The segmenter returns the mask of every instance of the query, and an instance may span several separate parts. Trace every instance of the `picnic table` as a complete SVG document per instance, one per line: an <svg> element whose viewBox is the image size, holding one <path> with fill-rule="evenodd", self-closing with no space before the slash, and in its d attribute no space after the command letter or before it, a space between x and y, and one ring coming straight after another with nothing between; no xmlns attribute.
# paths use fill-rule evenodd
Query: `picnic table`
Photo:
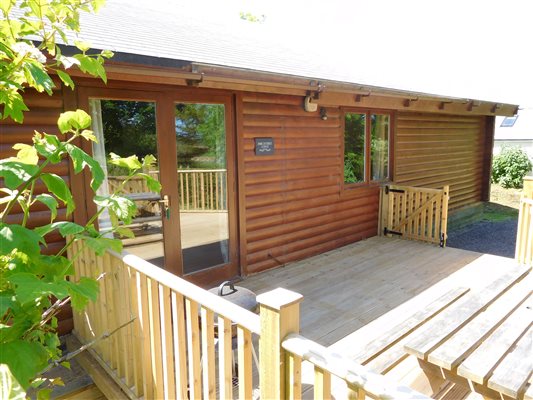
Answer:
<svg viewBox="0 0 533 400"><path fill-rule="evenodd" d="M467 385L470 389L490 398L517 399L533 400L533 343L533 305L531 296L533 285L531 267L517 265L480 290L465 295L415 330L403 345L404 351L417 357L422 368L427 372L427 376L441 377L453 382Z"/></svg>

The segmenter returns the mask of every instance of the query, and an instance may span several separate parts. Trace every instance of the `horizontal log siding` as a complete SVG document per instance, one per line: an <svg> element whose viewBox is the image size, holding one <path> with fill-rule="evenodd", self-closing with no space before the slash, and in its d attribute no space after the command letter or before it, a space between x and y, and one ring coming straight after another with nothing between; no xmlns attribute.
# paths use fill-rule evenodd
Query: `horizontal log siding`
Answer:
<svg viewBox="0 0 533 400"><path fill-rule="evenodd" d="M309 113L303 111L302 97L259 94L243 94L241 108L243 112L240 137L243 153L244 181L241 186L244 190L245 258L242 263L244 274L255 273L266 269L321 253L376 234L379 195L377 187L342 190L342 157L341 150L342 136L339 108L327 108L328 120L321 120L319 112ZM255 156L254 151L254 141L255 137L273 137L276 154L269 156Z"/></svg>
<svg viewBox="0 0 533 400"><path fill-rule="evenodd" d="M16 155L16 151L12 148L14 144L19 143L31 144L34 131L42 132L59 135L57 120L64 107L62 90L55 90L52 96L45 94L40 94L34 91L29 90L24 93L24 99L30 111L24 113L24 124L18 124L9 119L0 120L0 157L4 158ZM28 222L29 227L41 226L50 222L50 212L47 207L40 203L36 203L31 210L32 214ZM53 233L46 237L48 246L42 251L47 254L54 254L64 246L65 242L59 234ZM69 332L72 328L72 310L66 306L59 315L59 330L61 334ZM69 184L70 180L68 160L58 164L47 167L45 171L54 173L60 176ZM20 206L15 206L10 214L6 219L6 223L18 223L22 221L23 216ZM66 220L66 209L59 204L57 220ZM46 192L46 187L40 182L35 185L35 194Z"/></svg>
<svg viewBox="0 0 533 400"><path fill-rule="evenodd" d="M395 146L395 165L394 182L400 185L416 186L432 188L440 188L445 185L450 184L450 198L449 209L453 210L482 200L483 180L483 167L485 140L484 117L476 116L461 116L413 113L398 113Z"/></svg>

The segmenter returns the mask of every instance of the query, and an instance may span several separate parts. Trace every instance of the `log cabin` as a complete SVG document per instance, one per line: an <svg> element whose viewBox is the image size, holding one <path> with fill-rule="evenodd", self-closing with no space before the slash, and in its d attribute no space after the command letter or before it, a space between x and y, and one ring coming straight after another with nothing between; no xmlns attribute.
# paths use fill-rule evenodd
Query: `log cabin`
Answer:
<svg viewBox="0 0 533 400"><path fill-rule="evenodd" d="M13 143L30 141L34 130L57 133L55 123L60 112L80 107L90 112L100 145L86 149L101 161L107 172L106 190L111 190L121 173L105 165L110 152L143 156L152 152L158 159L157 169L150 172L162 182L161 194L148 193L142 186L131 185L131 195L141 209L133 227L138 238L124 242L128 251L203 286L273 268L377 235L380 186L392 184L438 188L449 185L449 211L451 216L488 199L495 116L514 116L518 105L389 88L357 80L357 65L328 65L328 58L310 57L282 44L258 41L248 26L248 36L229 32L220 40L221 32L193 21L175 23L178 16L151 10L138 11L135 4L125 11L119 3L111 3L96 17L86 18L84 38L96 49L112 49L116 55L107 64L107 84L74 71L75 91L57 84L53 96L25 93L29 108L23 126L4 119L1 140L3 157L11 155ZM82 223L95 211L87 177L75 174L66 162L55 171L69 182L79 204L72 218ZM35 212L31 224L38 225L49 218L45 209ZM48 245L51 252L63 246L58 236ZM11 222L21 217L13 214Z"/></svg>

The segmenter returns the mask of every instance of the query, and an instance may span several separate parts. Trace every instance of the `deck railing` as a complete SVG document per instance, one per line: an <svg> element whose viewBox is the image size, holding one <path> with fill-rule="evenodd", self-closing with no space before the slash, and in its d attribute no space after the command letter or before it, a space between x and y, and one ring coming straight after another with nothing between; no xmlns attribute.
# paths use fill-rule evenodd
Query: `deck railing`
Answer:
<svg viewBox="0 0 533 400"><path fill-rule="evenodd" d="M393 185L388 185L381 188L380 199L379 233L387 236L396 235L404 238L439 244L442 248L446 245L447 234L448 202L449 198L449 186L445 186L441 189L434 189Z"/></svg>
<svg viewBox="0 0 533 400"><path fill-rule="evenodd" d="M178 170L178 183L180 207L180 211L227 211L227 193L226 189L227 175L227 170L223 169L186 169L182 170ZM143 178L129 180L124 187L125 192L132 194L150 192ZM124 179L124 176L108 176L109 191L114 191ZM159 179L159 171L154 170L149 172L154 178Z"/></svg>
<svg viewBox="0 0 533 400"><path fill-rule="evenodd" d="M367 395L376 399L430 399L430 398L405 386L400 385L380 374L374 372L338 354L331 352L326 348L300 335L291 334L283 341L282 346L288 353L289 376L287 385L291 391L289 398L298 399L302 397L302 389L301 380L302 376L301 365L302 361L306 361L312 364L314 375L314 399L332 399L332 375L344 381L349 398L364 400Z"/></svg>
<svg viewBox="0 0 533 400"><path fill-rule="evenodd" d="M87 343L122 326L118 331L95 346L90 352L130 398L161 399L191 398L214 398L218 392L221 398L232 398L234 389L232 383L232 349L236 348L238 361L238 396L242 399L252 398L252 335L260 332L259 316L227 301L133 255L109 252L100 257L90 250L76 244L71 248L70 255L74 260L76 274L75 279L84 276L100 276L100 294L96 302L89 304L83 314L74 316L75 334L82 343Z"/></svg>
<svg viewBox="0 0 533 400"><path fill-rule="evenodd" d="M114 331L108 338L100 341L88 351L131 399L161 399L230 399L234 397L248 400L257 396L254 392L253 335L259 336L259 379L260 399L300 398L302 385L300 368L303 360L311 362L315 369L315 399L329 398L331 373L343 379L351 390L381 398L426 398L420 394L400 386L368 371L364 367L348 361L343 366L329 361L336 357L319 345L298 335L301 295L279 288L257 296L261 315L250 312L133 255L108 252L101 257L76 242L68 254L74 261L76 279L85 276L100 276L100 293L96 302L91 302L82 314L74 314L74 333L82 343L87 343ZM233 351L237 352L237 377L233 373ZM234 387L235 377L238 384Z"/></svg>
<svg viewBox="0 0 533 400"><path fill-rule="evenodd" d="M520 203L518 225L517 232L516 249L515 258L519 263L533 265L533 177L526 177L524 180L524 187L522 197Z"/></svg>

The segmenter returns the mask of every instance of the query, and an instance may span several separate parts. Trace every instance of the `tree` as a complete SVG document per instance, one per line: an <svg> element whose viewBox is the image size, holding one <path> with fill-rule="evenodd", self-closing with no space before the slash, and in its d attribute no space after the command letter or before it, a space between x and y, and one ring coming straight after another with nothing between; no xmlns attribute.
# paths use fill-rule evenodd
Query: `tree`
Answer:
<svg viewBox="0 0 533 400"><path fill-rule="evenodd" d="M159 183L142 171L155 163L155 157L147 155L142 162L135 156L124 158L111 154L111 163L128 171L124 181L115 192L108 196L94 196L98 211L84 226L70 221L57 221L57 208L63 203L69 216L76 206L68 184L46 168L69 158L76 174L87 169L92 177L90 186L95 192L104 181L104 172L96 161L75 144L79 140L96 141L90 128L92 118L82 110L62 112L57 123L61 136L35 132L32 145L18 143L14 147L17 155L0 161L0 177L5 182L1 191L0 234L0 393L2 398L23 398L30 385L39 387L44 381L38 376L50 366L62 361L57 332L57 314L62 305L70 301L75 311L79 311L98 295L98 284L94 277L82 277L77 281L66 279L72 275L72 260L65 257L68 248L75 242L79 242L101 255L108 249L121 251L122 242L108 237L109 232L122 236L132 236L131 232L122 225L130 223L136 212L135 203L119 194L127 181L139 176L143 177L152 191L160 191ZM21 122L27 109L22 96L27 87L51 94L54 84L50 74L57 74L65 85L73 87L74 83L66 70L74 65L91 75L106 79L103 61L113 54L105 51L88 55L89 43L74 42L81 53L68 57L63 56L56 40L58 36L68 45L67 33L79 31L79 11L95 12L103 4L102 0L33 0L21 1L15 9L15 1L0 0L0 9L3 15L0 27L0 103L4 108L3 117ZM33 228L28 227L32 209L39 202L50 211L50 223ZM55 231L65 239L65 246L56 255L46 255L47 236ZM99 231L94 223L105 208L108 212L113 226L106 232ZM19 224L7 223L7 217L15 207L22 209L23 219ZM36 189L39 184L44 185L49 192L39 194ZM40 391L39 397L46 397L50 389ZM28 40L29 36L39 39L35 42Z"/></svg>

